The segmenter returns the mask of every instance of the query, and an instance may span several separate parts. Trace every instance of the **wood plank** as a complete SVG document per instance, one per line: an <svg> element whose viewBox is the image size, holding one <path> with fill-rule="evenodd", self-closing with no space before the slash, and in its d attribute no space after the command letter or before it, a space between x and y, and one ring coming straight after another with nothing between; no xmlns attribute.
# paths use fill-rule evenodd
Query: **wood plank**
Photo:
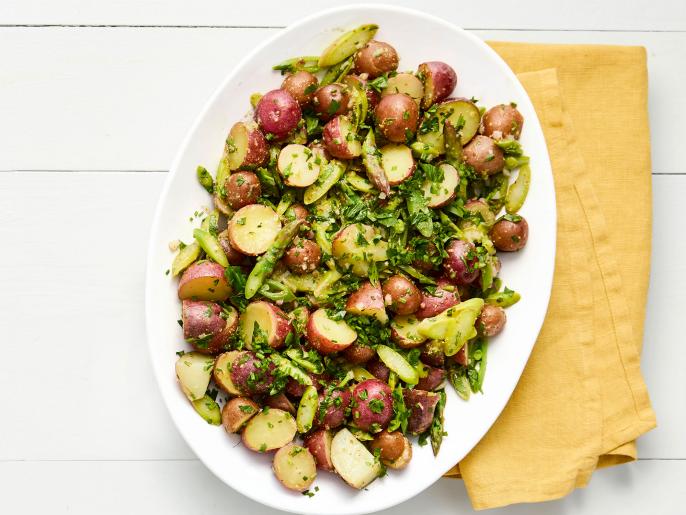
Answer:
<svg viewBox="0 0 686 515"><path fill-rule="evenodd" d="M250 49L273 33L273 29L47 28L0 28L2 67L0 71L0 112L4 113L0 131L3 151L0 155L0 170L164 170L168 168L182 139L205 102L228 72ZM674 112L686 112L686 90L680 86L686 76L686 33L674 34L656 33L478 31L479 36L491 39L647 45L650 55L650 100L654 169L662 173L686 172L681 161L673 158L673 149L681 146L680 132L672 121Z"/></svg>
<svg viewBox="0 0 686 515"><path fill-rule="evenodd" d="M235 514L276 515L284 512L267 508L242 496L224 485L197 461L137 462L28 462L0 463L0 482L5 486L0 502L1 511L15 515L42 513L79 515L132 513L203 514L227 512ZM682 513L686 498L686 461L641 461L619 467L597 471L588 487L574 492L565 499L546 503L517 505L488 512L500 515L605 515L609 513L621 513L625 515L643 515L647 513L671 514ZM376 513L380 515L412 515L425 512L429 505L431 514L473 513L462 482L458 480L442 479L418 496L396 507Z"/></svg>
<svg viewBox="0 0 686 515"><path fill-rule="evenodd" d="M145 339L143 293L145 249L154 206L165 176L161 173L13 173L0 174L0 241L6 242L5 252L0 253L0 273L3 279L0 301L0 325L3 329L3 357L0 361L0 391L4 391L3 408L11 430L0 430L0 460L131 459L179 459L193 456L172 425L152 377ZM686 255L686 240L672 236L681 234L681 221L676 216L686 195L686 176L657 176L653 177L655 234L651 292L646 329L644 371L658 416L659 428L640 441L642 458L686 458L686 443L681 432L686 423L686 376L683 372L686 350L679 335L686 334L685 264L675 257Z"/></svg>
<svg viewBox="0 0 686 515"><path fill-rule="evenodd" d="M0 6L0 24L77 24L100 25L172 25L195 26L201 25L246 26L284 26L324 7L313 0L292 0L288 2L244 2L238 7L233 3L222 0L205 0L199 10L195 4L182 0L121 0L106 2L93 2L86 0L5 0ZM605 0L601 2L579 2L572 0L562 0L554 3L543 0L526 0L517 2L516 7L508 0L492 0L488 9L458 9L452 0L440 0L432 2L420 2L416 0L400 0L392 3L399 6L417 8L468 28L487 28L605 30L686 30L686 6L679 0L663 1L658 9L648 0ZM333 7L348 4L348 0L331 0L325 5ZM374 0L367 3L388 3Z"/></svg>

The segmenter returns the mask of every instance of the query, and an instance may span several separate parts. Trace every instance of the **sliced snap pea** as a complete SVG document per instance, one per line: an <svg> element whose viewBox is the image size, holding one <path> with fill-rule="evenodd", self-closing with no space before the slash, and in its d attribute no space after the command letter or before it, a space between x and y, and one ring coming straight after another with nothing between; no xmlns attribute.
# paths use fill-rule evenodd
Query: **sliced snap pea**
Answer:
<svg viewBox="0 0 686 515"><path fill-rule="evenodd" d="M470 384L467 375L467 371L466 367L462 367L454 366L449 369L448 374L448 378L458 395L464 400L469 400L471 392Z"/></svg>
<svg viewBox="0 0 686 515"><path fill-rule="evenodd" d="M387 346L383 345L379 345L377 348L377 353L381 361L392 371L396 373L401 380L408 384L416 384L419 380L419 375L417 371L401 354Z"/></svg>
<svg viewBox="0 0 686 515"><path fill-rule="evenodd" d="M200 245L196 242L191 243L193 244L187 245L178 252L173 261L171 269L172 276L176 276L187 268L199 258L201 250Z"/></svg>
<svg viewBox="0 0 686 515"><path fill-rule="evenodd" d="M219 232L219 211L215 209L211 212L203 220L201 224L201 229L207 232L216 237Z"/></svg>
<svg viewBox="0 0 686 515"><path fill-rule="evenodd" d="M517 303L521 299L521 295L517 292L506 288L503 292L497 292L490 295L484 299L486 303L499 306L504 308L509 307Z"/></svg>
<svg viewBox="0 0 686 515"><path fill-rule="evenodd" d="M212 398L205 394L202 398L192 401L192 404L197 413L208 423L212 425L221 425L221 414L219 406Z"/></svg>
<svg viewBox="0 0 686 515"><path fill-rule="evenodd" d="M315 298L323 298L327 292L342 276L337 270L333 269L324 273L320 279L317 283L313 291Z"/></svg>
<svg viewBox="0 0 686 515"><path fill-rule="evenodd" d="M357 440L364 442L365 441L370 441L374 439L374 436L369 433L362 430L356 427L352 426L348 426L348 430L354 435Z"/></svg>
<svg viewBox="0 0 686 515"><path fill-rule="evenodd" d="M304 369L310 372L317 374L321 374L324 370L323 364L319 361L318 363L308 359L300 349L294 348L286 349L285 353L291 360Z"/></svg>
<svg viewBox="0 0 686 515"><path fill-rule="evenodd" d="M505 167L511 170L519 167L529 163L529 157L527 156L513 157L515 156L508 156L505 160Z"/></svg>
<svg viewBox="0 0 686 515"><path fill-rule="evenodd" d="M300 400L297 411L296 420L297 429L299 433L307 433L312 427L318 406L318 392L314 386L308 386L305 390Z"/></svg>
<svg viewBox="0 0 686 515"><path fill-rule="evenodd" d="M281 372L298 381L298 383L309 386L312 386L312 380L309 375L290 361L282 356L274 353L269 356L271 360Z"/></svg>
<svg viewBox="0 0 686 515"><path fill-rule="evenodd" d="M340 161L334 159L325 165L320 174L316 182L305 189L303 200L306 205L312 204L323 197L342 177L346 169L346 165Z"/></svg>
<svg viewBox="0 0 686 515"><path fill-rule="evenodd" d="M463 146L458 133L455 128L449 120L444 121L444 130L446 162L456 168L463 162Z"/></svg>
<svg viewBox="0 0 686 515"><path fill-rule="evenodd" d="M381 163L380 152L377 148L373 131L370 129L367 133L362 146L362 160L367 172L368 178L385 197L389 196L391 192L389 182Z"/></svg>
<svg viewBox="0 0 686 515"><path fill-rule="evenodd" d="M320 83L320 87L322 87L332 83L337 82L343 77L351 70L354 63L353 57L351 57L329 68Z"/></svg>
<svg viewBox="0 0 686 515"><path fill-rule="evenodd" d="M525 201L528 193L531 180L531 171L529 165L523 165L519 170L518 176L509 188L507 194L505 202L505 206L507 213L514 214L521 208Z"/></svg>
<svg viewBox="0 0 686 515"><path fill-rule="evenodd" d="M228 260L217 239L207 231L200 229L194 229L193 236L205 252L209 258L226 268L229 264Z"/></svg>
<svg viewBox="0 0 686 515"><path fill-rule="evenodd" d="M306 71L312 73L317 73L319 70L318 60L319 62L319 56L301 56L287 59L278 64L273 66L272 69L284 73L293 73L297 71Z"/></svg>
<svg viewBox="0 0 686 515"><path fill-rule="evenodd" d="M211 195L214 191L214 181L210 173L202 166L198 166L196 172L197 178L201 186Z"/></svg>
<svg viewBox="0 0 686 515"><path fill-rule="evenodd" d="M352 188L356 190L364 193L368 193L372 191L373 187L371 183L366 179L362 177L353 171L350 171L345 174L345 178L348 183Z"/></svg>
<svg viewBox="0 0 686 515"><path fill-rule="evenodd" d="M355 381L361 382L365 380L372 379L376 379L372 374L362 367L353 367L352 371Z"/></svg>
<svg viewBox="0 0 686 515"><path fill-rule="evenodd" d="M366 93L358 80L348 82L348 88L350 92L350 103L351 107L350 111L351 115L351 119L354 129L357 130L361 124L365 122L367 116L368 106L368 101Z"/></svg>
<svg viewBox="0 0 686 515"><path fill-rule="evenodd" d="M374 37L378 29L378 25L374 24L365 24L343 34L330 44L321 55L318 60L319 67L328 67L340 62L352 55L361 48Z"/></svg>

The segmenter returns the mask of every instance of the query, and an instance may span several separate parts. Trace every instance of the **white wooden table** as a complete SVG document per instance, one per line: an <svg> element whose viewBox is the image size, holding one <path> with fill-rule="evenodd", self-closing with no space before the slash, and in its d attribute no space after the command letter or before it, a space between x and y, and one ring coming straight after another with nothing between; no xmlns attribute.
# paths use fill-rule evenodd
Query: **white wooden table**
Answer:
<svg viewBox="0 0 686 515"><path fill-rule="evenodd" d="M198 462L173 427L150 374L143 319L143 275L146 244L154 206L173 155L202 104L236 62L257 43L318 5L310 1L146 0L2 0L0 8L0 392L0 514L241 513L276 514L222 485ZM523 1L494 0L471 7L466 2L405 0L396 3L426 9L489 39L645 45L649 51L654 203L653 259L643 366L660 426L639 441L639 462L595 473L591 485L562 501L497 510L504 514L546 514L575 513L674 514L686 511L686 346L686 265L679 259L686 254L682 217L686 186L682 116L686 111L686 4L683 0ZM395 514L467 512L471 510L461 481L441 480L423 494L391 511Z"/></svg>

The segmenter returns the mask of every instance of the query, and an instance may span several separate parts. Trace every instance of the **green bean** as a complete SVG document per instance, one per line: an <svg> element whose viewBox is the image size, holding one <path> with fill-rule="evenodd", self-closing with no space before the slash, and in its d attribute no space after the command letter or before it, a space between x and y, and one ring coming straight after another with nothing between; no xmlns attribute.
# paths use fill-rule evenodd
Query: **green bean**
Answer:
<svg viewBox="0 0 686 515"><path fill-rule="evenodd" d="M200 229L195 229L193 235L200 246L205 252L207 256L225 268L229 266L228 260L224 252L217 239L207 231Z"/></svg>
<svg viewBox="0 0 686 515"><path fill-rule="evenodd" d="M531 179L531 171L529 165L523 165L519 170L518 176L514 182L509 188L505 202L505 207L508 214L515 214L521 208L525 201L528 193Z"/></svg>
<svg viewBox="0 0 686 515"><path fill-rule="evenodd" d="M391 192L389 183L384 170L381 164L380 152L376 146L374 134L371 128L367 133L362 146L362 160L367 172L368 177L375 186L385 197L389 196Z"/></svg>
<svg viewBox="0 0 686 515"><path fill-rule="evenodd" d="M270 247L258 260L250 273L246 282L245 293L246 300L252 298L258 291L267 278L271 275L277 262L283 255L285 251L297 233L304 220L294 220L283 227Z"/></svg>
<svg viewBox="0 0 686 515"><path fill-rule="evenodd" d="M214 191L214 181L210 173L202 166L198 166L196 172L197 178L201 186L211 195Z"/></svg>
<svg viewBox="0 0 686 515"><path fill-rule="evenodd" d="M375 24L365 24L345 33L340 36L327 47L318 59L318 63L319 67L328 67L339 63L354 54L375 36L379 26Z"/></svg>
<svg viewBox="0 0 686 515"><path fill-rule="evenodd" d="M297 411L296 418L297 431L302 434L308 432L312 427L318 406L318 392L314 386L308 386L305 390L300 400Z"/></svg>
<svg viewBox="0 0 686 515"><path fill-rule="evenodd" d="M484 299L487 304L499 306L504 308L509 307L517 303L521 299L521 295L515 291L505 288L504 292L498 292L491 294Z"/></svg>
<svg viewBox="0 0 686 515"><path fill-rule="evenodd" d="M446 402L446 395L444 389L437 392L440 397L434 412L434 416L430 430L431 444L434 456L437 456L444 436L444 410Z"/></svg>
<svg viewBox="0 0 686 515"><path fill-rule="evenodd" d="M191 244L186 246L179 250L172 263L171 272L172 276L176 276L187 268L199 258L201 250L200 246L196 241Z"/></svg>
<svg viewBox="0 0 686 515"><path fill-rule="evenodd" d="M287 73L293 73L297 71L306 71L312 73L317 73L320 69L318 64L319 56L302 56L288 59L272 67L273 70L280 71L284 74Z"/></svg>
<svg viewBox="0 0 686 515"><path fill-rule="evenodd" d="M214 425L221 425L221 413L218 404L209 395L204 395L203 397L192 401L192 404L197 413L209 424Z"/></svg>

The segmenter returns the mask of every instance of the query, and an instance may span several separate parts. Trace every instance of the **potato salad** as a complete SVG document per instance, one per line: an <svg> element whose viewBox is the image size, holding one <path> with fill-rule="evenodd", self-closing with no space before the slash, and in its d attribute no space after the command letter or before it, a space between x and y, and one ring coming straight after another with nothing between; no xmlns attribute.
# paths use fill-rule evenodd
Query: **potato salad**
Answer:
<svg viewBox="0 0 686 515"><path fill-rule="evenodd" d="M531 172L519 140L525 121L513 102L481 107L477 91L461 92L471 97L457 97L459 56L451 63L429 60L410 70L403 69L395 47L375 38L379 26L368 23L341 35L317 56L292 57L274 66L276 89L252 94L246 116L230 127L215 175L199 165L196 176L214 206L203 211L191 242L177 244L170 275L178 279L182 336L188 346L177 353L176 372L181 389L202 420L241 436L242 446L256 453L273 453L273 474L287 488L312 496L317 473L333 473L358 490L394 469L410 468L414 446L430 445L436 455L444 438L459 438L459 427L445 428L446 388L455 388L460 403L483 391L489 339L505 330L507 309L521 298L501 282L499 252L517 252L526 246L529 228L519 211L527 196Z"/></svg>

